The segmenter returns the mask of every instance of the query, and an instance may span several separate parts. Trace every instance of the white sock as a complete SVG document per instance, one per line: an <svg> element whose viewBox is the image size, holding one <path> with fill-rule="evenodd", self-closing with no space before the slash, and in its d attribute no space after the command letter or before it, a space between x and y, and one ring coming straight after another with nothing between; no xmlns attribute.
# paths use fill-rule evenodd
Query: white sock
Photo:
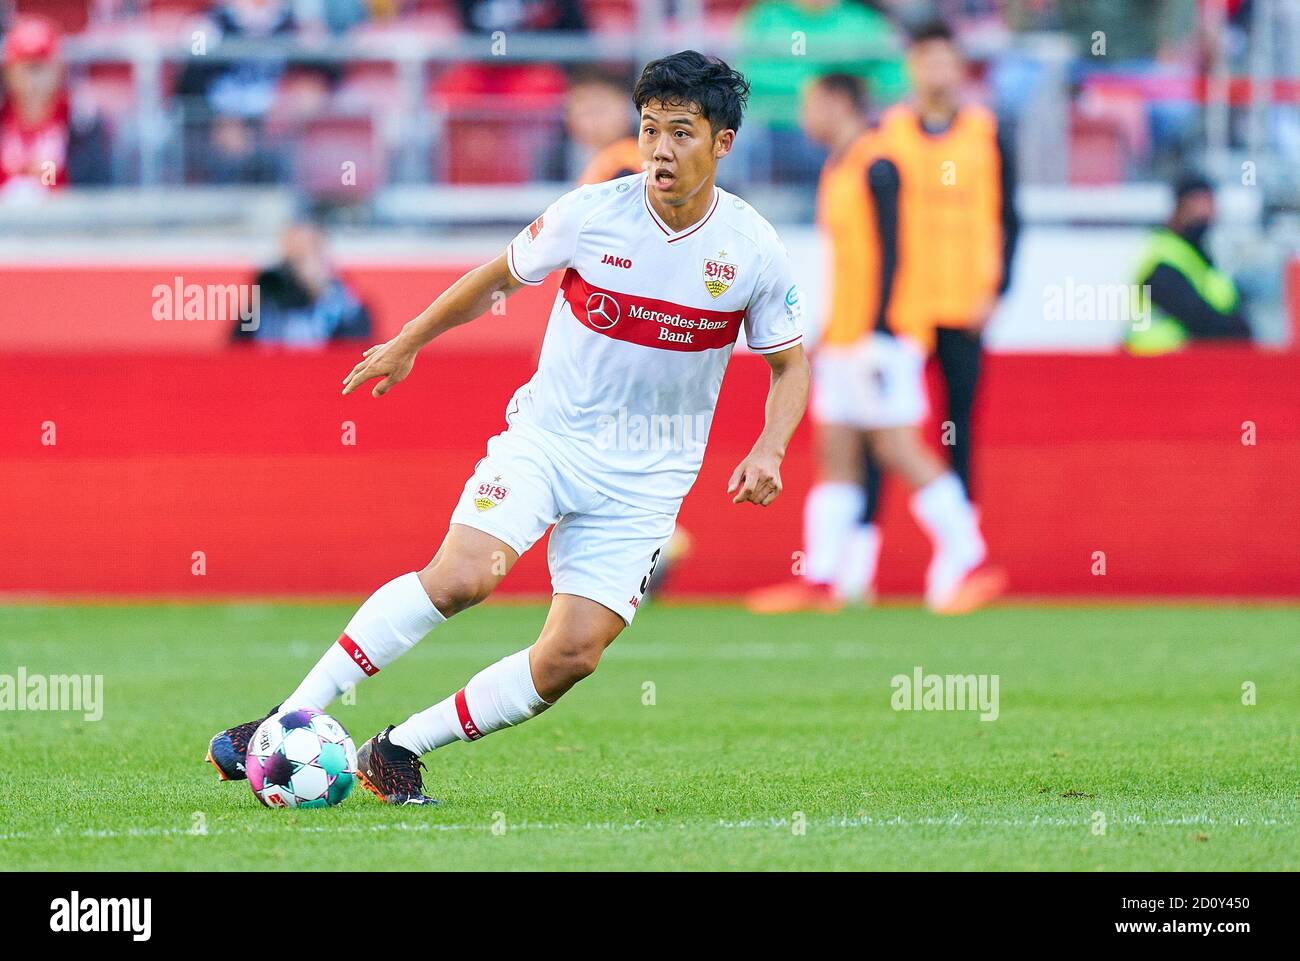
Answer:
<svg viewBox="0 0 1300 961"><path fill-rule="evenodd" d="M913 515L932 540L934 554L927 573L926 597L931 604L942 602L968 572L980 564L986 556L986 547L980 531L976 514L966 495L959 479L953 472L947 472L915 492L910 503Z"/></svg>
<svg viewBox="0 0 1300 961"><path fill-rule="evenodd" d="M875 580L881 546L881 536L877 524L858 524L848 535L843 550L843 560L835 581L836 593L849 600L859 600L870 594Z"/></svg>
<svg viewBox="0 0 1300 961"><path fill-rule="evenodd" d="M386 583L367 599L352 617L338 641L329 648L298 687L284 703L284 707L308 707L323 711L339 695L400 657L446 619L431 602L416 573L411 572Z"/></svg>
<svg viewBox="0 0 1300 961"><path fill-rule="evenodd" d="M529 665L529 649L524 649L489 666L475 675L460 691L393 728L389 737L392 742L417 754L423 754L458 740L471 741L503 728L517 725L543 711L551 705L537 694Z"/></svg>
<svg viewBox="0 0 1300 961"><path fill-rule="evenodd" d="M804 526L807 553L806 576L812 583L827 584L835 580L842 561L845 542L852 529L860 523L865 503L865 495L860 485L846 482L823 482L814 486L805 501Z"/></svg>

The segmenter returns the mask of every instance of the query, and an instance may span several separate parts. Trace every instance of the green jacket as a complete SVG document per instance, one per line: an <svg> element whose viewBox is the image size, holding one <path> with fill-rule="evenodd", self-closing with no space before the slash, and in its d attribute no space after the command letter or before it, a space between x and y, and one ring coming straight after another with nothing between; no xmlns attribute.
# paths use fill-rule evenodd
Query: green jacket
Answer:
<svg viewBox="0 0 1300 961"><path fill-rule="evenodd" d="M1135 323L1149 317L1149 323L1137 329L1131 324L1125 344L1132 353L1149 355L1169 352L1180 348L1188 338L1187 331L1178 319L1162 311L1151 302L1148 287L1151 277L1158 266L1167 265L1183 276L1203 300L1220 313L1229 314L1237 307L1238 291L1230 277L1210 264L1192 244L1166 227L1155 229L1149 238L1140 261L1132 294L1133 316Z"/></svg>

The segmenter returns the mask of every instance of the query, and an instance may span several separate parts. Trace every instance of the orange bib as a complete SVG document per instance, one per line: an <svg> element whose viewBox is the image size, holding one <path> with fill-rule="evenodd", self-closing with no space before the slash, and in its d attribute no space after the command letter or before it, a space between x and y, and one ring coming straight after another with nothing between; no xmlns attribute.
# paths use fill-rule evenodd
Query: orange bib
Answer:
<svg viewBox="0 0 1300 961"><path fill-rule="evenodd" d="M599 151L590 161L577 181L581 185L600 183L623 176L643 171L643 164L636 137L628 137L613 143Z"/></svg>
<svg viewBox="0 0 1300 961"><path fill-rule="evenodd" d="M817 199L817 222L829 246L827 288L827 315L820 342L829 345L850 344L865 336L874 326L878 305L881 266L874 205L868 184L868 170L877 155L875 132L867 131L840 155L827 161L820 178Z"/></svg>
<svg viewBox="0 0 1300 961"><path fill-rule="evenodd" d="M914 108L899 104L885 113L880 126L881 150L897 165L901 183L899 203L899 264L894 283L890 320L893 328L916 337L923 345L933 344L933 327L969 327L979 306L996 293L1002 272L1001 168L995 115L978 104L962 106L949 129L944 134L927 135Z"/></svg>

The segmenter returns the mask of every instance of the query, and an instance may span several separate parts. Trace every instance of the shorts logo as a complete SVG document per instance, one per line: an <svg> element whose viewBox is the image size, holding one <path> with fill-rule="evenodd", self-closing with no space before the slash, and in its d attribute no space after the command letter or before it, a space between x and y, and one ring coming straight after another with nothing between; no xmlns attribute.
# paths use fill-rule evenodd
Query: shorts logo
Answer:
<svg viewBox="0 0 1300 961"><path fill-rule="evenodd" d="M595 292L588 297L585 304L588 322L593 327L600 330L606 330L615 326L620 318L621 312L620 306L614 298L603 292Z"/></svg>
<svg viewBox="0 0 1300 961"><path fill-rule="evenodd" d="M527 231L530 245L537 237L543 228L544 215L539 217L528 226Z"/></svg>
<svg viewBox="0 0 1300 961"><path fill-rule="evenodd" d="M719 260L706 259L703 263L703 278L705 286L713 298L717 298L730 288L736 276L737 269L735 265ZM720 252L718 256L723 256L726 252Z"/></svg>
<svg viewBox="0 0 1300 961"><path fill-rule="evenodd" d="M474 497L475 506L479 512L487 511L505 500L511 488L500 484L501 478L498 474L492 481L480 484Z"/></svg>

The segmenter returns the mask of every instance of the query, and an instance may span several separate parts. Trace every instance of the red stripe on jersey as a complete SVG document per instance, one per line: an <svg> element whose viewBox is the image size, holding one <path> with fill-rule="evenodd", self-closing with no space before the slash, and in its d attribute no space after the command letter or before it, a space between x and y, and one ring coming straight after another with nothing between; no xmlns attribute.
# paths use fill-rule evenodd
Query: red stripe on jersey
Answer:
<svg viewBox="0 0 1300 961"><path fill-rule="evenodd" d="M534 281L523 276L516 265L513 250L514 245L513 242L507 248L508 261L510 272L518 279L525 284L535 286L541 284L545 279Z"/></svg>
<svg viewBox="0 0 1300 961"><path fill-rule="evenodd" d="M575 316L588 329L612 338L643 346L680 351L699 351L731 347L736 341L745 310L721 311L686 306L665 301L607 290L587 283L574 268L567 268L561 286L566 301Z"/></svg>
<svg viewBox="0 0 1300 961"><path fill-rule="evenodd" d="M464 689L459 689L455 696L455 704L459 722L468 740L474 740L483 736L481 731L476 726L469 712Z"/></svg>
<svg viewBox="0 0 1300 961"><path fill-rule="evenodd" d="M772 351L781 348L791 346L802 339L802 333L782 342L777 344L762 346L758 346L750 345L750 349L754 351Z"/></svg>
<svg viewBox="0 0 1300 961"><path fill-rule="evenodd" d="M346 651L356 665L368 676L377 674L379 670L360 647L344 632L338 640L338 644Z"/></svg>

